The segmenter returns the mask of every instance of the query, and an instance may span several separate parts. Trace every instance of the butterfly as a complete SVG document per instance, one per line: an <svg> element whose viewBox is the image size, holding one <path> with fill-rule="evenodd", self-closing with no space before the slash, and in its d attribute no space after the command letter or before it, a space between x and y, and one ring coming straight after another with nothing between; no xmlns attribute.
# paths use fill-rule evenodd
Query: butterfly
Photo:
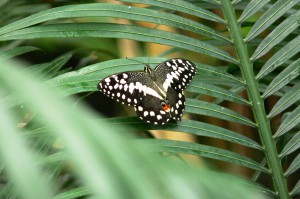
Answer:
<svg viewBox="0 0 300 199"><path fill-rule="evenodd" d="M196 72L197 68L195 64L187 59L174 58L165 61L156 66L155 69L151 69L149 65L144 66L144 71L134 71L124 72L112 75L105 78L99 82L98 89L107 96L123 104L127 104L129 106L133 106L138 117L145 122L157 125L163 125L172 119L180 121L185 107L185 97L182 91L188 86Z"/></svg>

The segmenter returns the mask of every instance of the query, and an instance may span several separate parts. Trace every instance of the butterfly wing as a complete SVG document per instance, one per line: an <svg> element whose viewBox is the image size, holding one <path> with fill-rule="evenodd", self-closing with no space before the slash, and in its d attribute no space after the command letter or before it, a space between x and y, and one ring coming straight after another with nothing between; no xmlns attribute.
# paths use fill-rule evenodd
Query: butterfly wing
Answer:
<svg viewBox="0 0 300 199"><path fill-rule="evenodd" d="M169 99L170 106L170 110L172 119L180 121L184 110L185 108L185 97L182 91L180 92L175 91L172 87L168 89L167 96L168 101Z"/></svg>
<svg viewBox="0 0 300 199"><path fill-rule="evenodd" d="M135 106L135 110L140 119L148 123L159 125L163 125L168 122L171 118L175 120L181 120L181 117L183 113L185 106L185 98L182 92L179 92L179 93L172 88L169 88L167 93L166 98L169 101L170 109L168 112L163 109L160 102L165 101L150 95L146 95L141 103L141 104L136 107Z"/></svg>
<svg viewBox="0 0 300 199"><path fill-rule="evenodd" d="M162 100L151 95L146 95L140 105L136 107L135 108L136 113L140 119L148 123L159 125L163 125L171 119L171 115L170 112L167 112L162 109L161 102Z"/></svg>
<svg viewBox="0 0 300 199"><path fill-rule="evenodd" d="M184 59L170 59L158 65L153 72L149 67L145 67L145 72L126 72L113 75L105 78L99 82L98 87L99 90L109 97L130 106L134 106L137 114L143 121L153 124L163 125L171 119L180 120L185 107L185 98L183 94L183 91L191 81L196 71L196 65L189 61ZM166 103L168 100L169 108L165 110L162 106L162 102Z"/></svg>
<svg viewBox="0 0 300 199"><path fill-rule="evenodd" d="M154 69L157 79L158 82L162 85L163 89L167 92L168 88L171 87L177 91L181 92L185 89L192 79L196 72L197 66L189 60L183 59L173 58L175 59L170 59L165 61L160 64Z"/></svg>
<svg viewBox="0 0 300 199"><path fill-rule="evenodd" d="M148 74L144 72L126 72L117 74L104 78L102 81L100 81L97 88L107 96L123 104L126 104L130 106L136 106L142 102L143 98L143 93L150 81L150 78Z"/></svg>

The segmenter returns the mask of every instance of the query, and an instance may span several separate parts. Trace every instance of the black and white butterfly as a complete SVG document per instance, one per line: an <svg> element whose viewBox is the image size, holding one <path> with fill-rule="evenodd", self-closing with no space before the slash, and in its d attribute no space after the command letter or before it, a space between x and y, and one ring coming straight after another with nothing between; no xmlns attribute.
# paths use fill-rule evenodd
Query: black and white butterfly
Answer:
<svg viewBox="0 0 300 199"><path fill-rule="evenodd" d="M98 87L99 90L109 97L129 106L134 106L136 112L140 119L148 123L154 124L163 125L171 119L180 120L185 107L185 99L183 91L191 81L196 71L196 65L190 61L185 59L176 58L165 61L156 66L153 71L148 64L145 66L144 71L132 71L115 74L105 78L99 82Z"/></svg>

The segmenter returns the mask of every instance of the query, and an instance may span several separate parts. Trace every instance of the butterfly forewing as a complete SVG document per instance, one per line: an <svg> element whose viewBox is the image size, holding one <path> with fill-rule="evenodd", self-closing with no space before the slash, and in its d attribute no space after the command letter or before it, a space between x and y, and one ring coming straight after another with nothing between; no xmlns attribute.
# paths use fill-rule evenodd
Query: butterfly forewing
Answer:
<svg viewBox="0 0 300 199"><path fill-rule="evenodd" d="M185 107L185 98L182 92L176 92L173 88L169 88L167 94L167 98L170 104L170 111L172 119L180 121Z"/></svg>
<svg viewBox="0 0 300 199"><path fill-rule="evenodd" d="M154 70L157 77L158 81L160 81L165 91L170 87L174 88L177 91L183 91L191 81L196 72L196 65L190 61L185 59L180 59L174 58L161 63Z"/></svg>
<svg viewBox="0 0 300 199"><path fill-rule="evenodd" d="M143 90L146 86L148 82L150 82L149 76L147 73L141 72L124 72L107 77L101 81L100 81L98 86L99 90L109 97L116 100L117 101L130 106L136 106L142 102L143 98Z"/></svg>

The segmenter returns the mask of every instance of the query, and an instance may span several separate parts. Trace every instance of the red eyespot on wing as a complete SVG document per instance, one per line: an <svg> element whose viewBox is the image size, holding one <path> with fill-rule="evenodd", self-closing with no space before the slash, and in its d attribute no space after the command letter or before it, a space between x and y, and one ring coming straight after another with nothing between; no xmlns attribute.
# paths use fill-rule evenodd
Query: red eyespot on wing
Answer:
<svg viewBox="0 0 300 199"><path fill-rule="evenodd" d="M162 106L165 111L168 112L169 112L170 108L170 107L171 106L166 104Z"/></svg>

